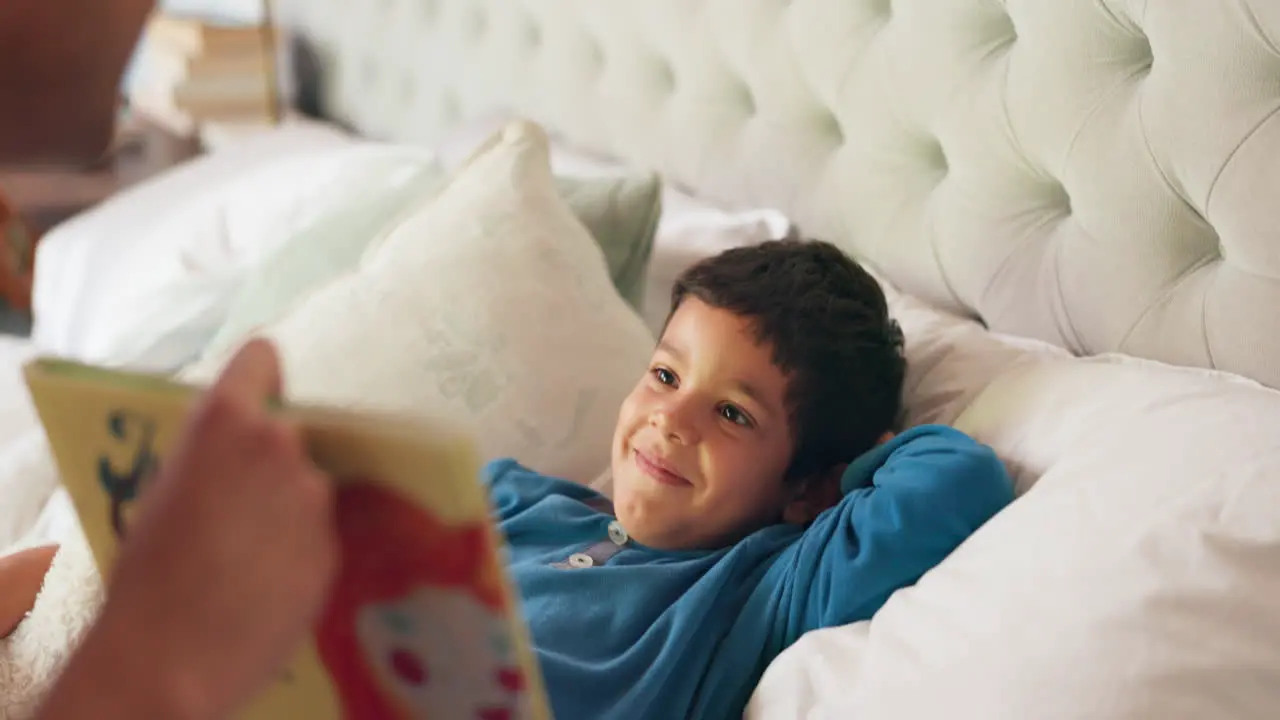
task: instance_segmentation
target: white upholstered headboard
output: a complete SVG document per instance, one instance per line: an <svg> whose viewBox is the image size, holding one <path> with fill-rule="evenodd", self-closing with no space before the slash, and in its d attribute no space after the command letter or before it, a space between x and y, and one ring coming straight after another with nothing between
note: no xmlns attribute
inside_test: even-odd
<svg viewBox="0 0 1280 720"><path fill-rule="evenodd" d="M278 0L283 25L299 30L320 61L322 110L370 136L429 143L467 118L499 109L519 111L575 144L654 169L706 197L731 205L769 205L787 211L809 235L835 241L911 293L979 318L995 330L1052 341L1083 355L1117 350L1177 364L1225 369L1280 386L1280 1L1259 0Z"/></svg>

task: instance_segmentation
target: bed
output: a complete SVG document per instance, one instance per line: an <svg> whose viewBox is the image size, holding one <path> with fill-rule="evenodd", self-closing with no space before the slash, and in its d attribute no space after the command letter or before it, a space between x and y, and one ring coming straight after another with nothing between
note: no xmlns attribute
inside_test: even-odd
<svg viewBox="0 0 1280 720"><path fill-rule="evenodd" d="M586 0L280 0L280 16L292 39L298 105L317 113L155 182L55 230L37 258L35 349L207 379L239 332L269 320L296 393L341 402L417 403L449 408L487 428L484 444L606 489L601 431L647 353L674 272L720 248L796 233L834 241L877 274L908 337L907 423L951 423L994 447L1013 473L1020 498L917 584L894 595L872 621L810 633L770 664L746 707L747 718L1273 718L1280 709L1280 323L1272 311L1280 297L1280 207L1269 197L1280 178L1280 6L1257 0L1034 2L1026 0L655 0L605 3ZM627 199L628 215L592 214L614 246L509 247L455 217L418 225L477 241L403 256L436 268L410 282L384 261L373 281L335 280L323 290L282 298L263 289L261 266L280 262L286 236L336 249L308 277L336 277L340 243L317 227L318 209L360 200L342 223L396 249L413 213L385 200L438 192L427 166L465 175L495 136L533 149L505 171L533 174L540 185L574 176L582 221L595 191ZM37 692L93 609L94 578L75 575L75 529L33 429L0 455L10 484L32 499L1 528L15 544L57 539L68 545L29 625L7 644L0 679L16 705ZM535 220L546 236L586 238L565 215L521 194L495 216ZM537 173L540 152L557 177ZM453 315L421 311L452 302ZM475 179L474 204L491 186Z"/></svg>

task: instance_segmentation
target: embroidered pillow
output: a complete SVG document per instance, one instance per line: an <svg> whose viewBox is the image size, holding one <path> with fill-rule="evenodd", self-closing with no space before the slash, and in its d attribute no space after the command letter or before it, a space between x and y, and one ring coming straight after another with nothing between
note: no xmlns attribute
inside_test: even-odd
<svg viewBox="0 0 1280 720"><path fill-rule="evenodd" d="M635 310L622 299L612 283L600 248L563 198L551 173L546 135L531 123L515 123L453 177L439 193L412 210L349 271L315 291L258 333L274 341L281 352L288 394L296 400L446 417L471 427L485 457L514 457L537 471L586 483L607 465L618 407L645 369L654 339ZM209 358L183 373L190 380L208 381L224 360Z"/></svg>

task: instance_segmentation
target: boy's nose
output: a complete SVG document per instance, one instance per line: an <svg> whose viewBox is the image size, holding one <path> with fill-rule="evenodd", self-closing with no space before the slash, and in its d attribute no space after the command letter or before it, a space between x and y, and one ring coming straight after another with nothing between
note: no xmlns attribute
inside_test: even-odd
<svg viewBox="0 0 1280 720"><path fill-rule="evenodd" d="M651 424L662 433L665 439L672 443L686 445L696 441L696 434L695 425L688 416L688 409L682 403L671 403L658 406L651 415Z"/></svg>

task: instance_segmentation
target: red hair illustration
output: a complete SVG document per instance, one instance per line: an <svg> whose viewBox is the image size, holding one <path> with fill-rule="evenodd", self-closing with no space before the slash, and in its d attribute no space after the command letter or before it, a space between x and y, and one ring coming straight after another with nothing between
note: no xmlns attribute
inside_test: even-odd
<svg viewBox="0 0 1280 720"><path fill-rule="evenodd" d="M331 678L348 720L386 720L440 716L501 720L517 717L515 709L526 685L510 641L503 581L490 559L494 542L486 524L446 525L422 507L386 485L373 482L344 483L337 491L337 525L341 544L340 569L332 593L314 632L318 653Z"/></svg>

